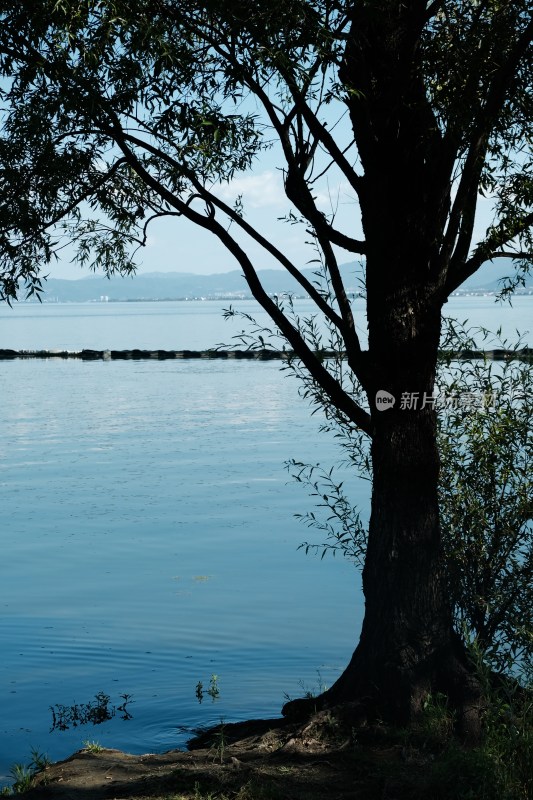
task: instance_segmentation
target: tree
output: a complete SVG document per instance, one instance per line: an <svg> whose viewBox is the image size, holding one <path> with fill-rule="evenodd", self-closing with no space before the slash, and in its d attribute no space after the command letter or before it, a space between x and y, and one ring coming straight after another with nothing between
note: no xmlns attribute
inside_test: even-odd
<svg viewBox="0 0 533 800"><path fill-rule="evenodd" d="M533 664L533 530L532 485L533 433L531 426L533 395L533 366L522 351L520 340L514 344L484 330L469 331L455 320L445 319L436 383L437 422L440 463L439 499L446 580L454 615L454 626L499 685L503 676L530 683ZM358 507L349 498L350 488L344 481L355 471L360 479L371 481L371 469L362 434L344 429L334 421L321 426L334 434L342 447L343 459L332 467L289 460L287 470L313 497L315 509L297 515L302 523L325 534L325 541L305 541L300 547L324 557L328 552L339 553L362 569L367 543L367 524ZM479 338L508 354L505 361L483 358L479 350Z"/></svg>
<svg viewBox="0 0 533 800"><path fill-rule="evenodd" d="M321 699L322 704L356 700L367 713L405 721L417 713L428 691L445 691L467 727L476 725L479 691L454 628L443 572L437 491L439 469L433 392L443 304L452 291L488 259L510 254L524 270L532 253L533 183L530 176L532 23L525 0L312 0L274 0L266 5L250 0L87 2L64 0L33 5L2 2L1 62L4 131L0 152L4 187L0 220L1 266L5 299L12 300L21 284L38 293L40 276L65 238L76 243L78 260L110 272L133 269L132 249L145 243L150 222L162 216L185 218L217 237L241 266L252 293L293 349L315 388L328 397L329 409L348 428L359 428L369 437L373 474L371 517L363 576L366 609L361 637L348 668ZM218 190L274 144L279 150L291 223L301 222L317 248L328 287L310 282L284 252L247 221L240 203L226 204ZM247 251L247 241L259 246L295 278L339 338L348 366L340 376L313 348L293 317L265 291ZM358 255L365 261L368 348L363 348L338 264L339 250ZM343 181L355 198L351 226L341 231L336 214L321 211L314 186L323 174ZM478 243L472 241L479 194L491 195L496 218ZM375 397L380 391L396 399L385 412ZM304 707L294 700L285 713L297 713Z"/></svg>
<svg viewBox="0 0 533 800"><path fill-rule="evenodd" d="M533 434L531 427L533 392L533 366L519 358L502 362L477 359L456 360L445 367L446 391L454 401L439 419L439 447L441 456L440 507L449 591L454 602L455 622L457 630L464 629L490 667L499 674L520 675L530 681L533 667L533 529L532 484ZM454 340L472 351L473 341L462 329L458 341L456 326L451 325ZM499 340L500 347L510 351L509 342Z"/></svg>

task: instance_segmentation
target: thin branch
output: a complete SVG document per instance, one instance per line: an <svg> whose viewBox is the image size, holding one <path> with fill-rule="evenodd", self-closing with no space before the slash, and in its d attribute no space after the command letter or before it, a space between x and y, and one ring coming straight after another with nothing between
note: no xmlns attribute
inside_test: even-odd
<svg viewBox="0 0 533 800"><path fill-rule="evenodd" d="M188 203L178 198L149 173L129 147L121 130L116 130L115 140L128 162L145 183L181 214L195 223L215 234L229 251L233 254L242 268L253 295L278 327L317 383L324 389L334 406L351 421L369 435L372 435L371 416L355 402L340 386L309 347L301 335L273 300L266 293L250 260L246 254L225 228L217 222L213 215L205 216L193 210Z"/></svg>
<svg viewBox="0 0 533 800"><path fill-rule="evenodd" d="M500 230L493 233L487 241L480 243L472 257L461 265L457 265L453 273L449 273L444 290L447 296L451 293L469 277L474 274L481 265L493 257L501 257L505 254L497 248L510 244L515 238L533 225L533 213L530 213L517 223L512 223L510 228L503 221L500 225ZM532 259L533 254L508 254L512 258Z"/></svg>
<svg viewBox="0 0 533 800"><path fill-rule="evenodd" d="M88 187L74 200L69 203L57 214L38 229L31 235L39 235L45 232L48 228L52 227L58 223L91 195L100 188L113 176L120 166L127 163L125 158L121 157L112 165L108 172L104 174L100 180ZM0 231L6 231L10 228L1 228Z"/></svg>
<svg viewBox="0 0 533 800"><path fill-rule="evenodd" d="M283 70L279 70L281 77L285 80L294 100L298 97L295 106L287 116L283 126L277 116L273 113L274 107L272 102L262 87L247 69L228 52L220 47L220 42L212 40L211 44L218 54L233 66L241 70L243 74L243 79L261 101L281 141L283 127L290 124L296 112L301 112L310 131L317 140L322 143L354 190L358 193L360 188L360 179L325 126L321 124L315 114L303 99L321 65L321 61L318 57L309 71L304 84L304 90L299 89L293 76L288 76Z"/></svg>
<svg viewBox="0 0 533 800"><path fill-rule="evenodd" d="M361 354L361 348L358 336L356 332L351 306L347 297L336 259L331 246L331 227L317 207L304 175L307 164L301 165L292 152L287 158L288 166L285 183L285 189L287 196L313 226L319 243L324 254L326 265L330 272L333 289L336 297L344 324L342 331L347 351L351 356L351 367L361 380L358 364L354 361L356 354Z"/></svg>
<svg viewBox="0 0 533 800"><path fill-rule="evenodd" d="M307 168L307 160L302 164L302 158L297 159L290 142L286 126L279 120L272 107L269 98L253 77L249 74L246 79L250 87L260 99L278 134L288 166L285 183L285 189L287 196L315 229L318 240L323 250L330 272L333 286L344 324L341 329L347 351L353 355L361 353L361 347L356 331L352 312L331 246L331 227L323 215L317 208L303 173ZM355 364L350 364L359 378L361 374L354 369ZM364 255L365 249L361 248L357 252ZM287 84L294 95L286 76Z"/></svg>
<svg viewBox="0 0 533 800"><path fill-rule="evenodd" d="M469 197L466 198L461 220L457 241L454 252L450 259L448 270L450 274L454 273L458 265L463 264L467 258L470 250L475 222L476 211L478 199L478 187L477 183L473 183L471 187Z"/></svg>
<svg viewBox="0 0 533 800"><path fill-rule="evenodd" d="M373 428L370 415L351 398L323 365L273 300L266 293L251 262L246 254L222 226L215 222L217 229L213 231L218 236L229 251L236 257L242 268L253 295L278 327L319 386L326 392L333 405L352 422L371 437Z"/></svg>
<svg viewBox="0 0 533 800"><path fill-rule="evenodd" d="M163 211L155 212L147 219L146 219L143 225L141 246L145 247L147 242L148 230L149 225L157 218L163 218L177 216L181 216L181 213L177 212Z"/></svg>
<svg viewBox="0 0 533 800"><path fill-rule="evenodd" d="M495 258L499 258L503 257L518 260L533 260L533 253L524 252L504 251L494 252L488 256L487 260L491 260Z"/></svg>
<svg viewBox="0 0 533 800"><path fill-rule="evenodd" d="M452 253L461 224L461 219L474 186L477 188L482 170L492 124L500 112L504 102L506 90L514 75L515 69L530 43L533 35L533 19L528 26L522 31L508 57L495 73L487 93L486 102L481 110L475 127L471 137L471 144L465 160L461 178L458 189L449 218L448 226L444 239L441 254L445 261L452 257Z"/></svg>
<svg viewBox="0 0 533 800"><path fill-rule="evenodd" d="M334 159L331 159L324 169L321 172L309 179L309 184L313 184L327 173L335 163L336 163ZM351 139L353 140L341 151L343 155L355 144L355 140Z"/></svg>
<svg viewBox="0 0 533 800"><path fill-rule="evenodd" d="M312 283L304 276L300 272L284 254L239 215L234 209L219 198L211 191L207 190L197 179L194 172L168 154L150 144L130 134L123 132L124 139L146 150L156 157L166 161L169 165L178 170L189 180L203 200L208 201L224 213L255 241L259 244L279 262L310 296L325 316L341 331L344 324L342 320L320 294Z"/></svg>

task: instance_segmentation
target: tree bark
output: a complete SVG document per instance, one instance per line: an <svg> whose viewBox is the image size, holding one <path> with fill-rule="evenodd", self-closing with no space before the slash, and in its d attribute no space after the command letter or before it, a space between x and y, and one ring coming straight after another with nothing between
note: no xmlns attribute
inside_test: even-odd
<svg viewBox="0 0 533 800"><path fill-rule="evenodd" d="M369 282L369 349L372 367L367 389L373 424L372 456L373 480L368 544L363 575L365 612L360 641L347 668L337 681L319 700L319 708L355 700L362 705L368 717L385 719L403 725L416 718L428 693L445 692L458 715L459 724L468 737L478 736L480 691L469 667L463 645L453 629L451 608L444 577L438 501L439 463L433 390L440 330L440 307L415 286L409 288ZM395 398L394 406L383 410L376 402L376 393L383 389ZM297 701L284 707L285 715L306 711Z"/></svg>
<svg viewBox="0 0 533 800"><path fill-rule="evenodd" d="M446 692L466 733L477 735L480 693L461 642L453 629L451 603L446 591L438 506L439 463L433 395L440 333L441 312L449 262L441 247L450 207L450 192L455 154L450 151L428 100L421 49L426 4L412 1L400 3L353 3L351 26L338 76L349 93L347 103L362 170L357 187L366 246L366 277L369 342L362 379L371 410L373 483L369 536L363 576L365 614L360 641L345 672L314 706L359 700L369 715L405 724L418 713L428 692ZM386 410L376 405L376 392L387 392L396 402ZM293 713L306 707L296 702L286 706L283 713Z"/></svg>

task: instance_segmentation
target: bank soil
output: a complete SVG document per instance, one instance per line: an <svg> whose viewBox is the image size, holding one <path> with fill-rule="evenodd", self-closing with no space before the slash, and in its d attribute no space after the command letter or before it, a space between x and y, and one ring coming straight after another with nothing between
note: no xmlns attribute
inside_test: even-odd
<svg viewBox="0 0 533 800"><path fill-rule="evenodd" d="M130 755L116 750L104 749L99 752L79 751L66 760L50 765L34 779L34 787L23 795L30 800L100 800L111 798L126 800L289 800L394 800L434 797L427 779L433 757L422 749L408 747L383 735L379 728L356 728L344 709L342 718L330 711L318 714L305 724L279 719L253 721L219 726L202 734L192 742L188 751L173 750L163 754Z"/></svg>

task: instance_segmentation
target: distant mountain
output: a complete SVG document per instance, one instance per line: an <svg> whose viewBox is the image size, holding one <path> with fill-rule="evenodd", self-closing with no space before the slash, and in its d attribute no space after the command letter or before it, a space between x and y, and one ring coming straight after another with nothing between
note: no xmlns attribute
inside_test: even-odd
<svg viewBox="0 0 533 800"><path fill-rule="evenodd" d="M218 274L200 275L189 272L155 272L124 277L116 276L109 279L92 275L77 280L49 279L45 284L43 302L98 302L103 300L114 301L171 300L203 298L212 299L250 298L251 293L242 273L238 270ZM500 280L515 273L515 267L510 259L500 259L483 265L480 270L458 288L459 293L498 291L501 287ZM305 295L298 283L284 270L259 270L259 275L266 291L270 294L289 292L301 297ZM340 266L341 273L348 293L358 294L361 290L362 268L358 262L352 262ZM312 283L315 279L314 270L310 268L301 271ZM527 291L533 290L533 277L527 280Z"/></svg>
<svg viewBox="0 0 533 800"><path fill-rule="evenodd" d="M202 275L186 272L155 272L124 277L114 276L109 279L92 275L79 280L55 279L51 278L46 281L42 298L44 302L97 302L106 299L110 301L172 300L201 298L212 299L219 298L228 299L239 297L247 298L251 296L249 288L241 272L236 270L227 273ZM297 282L284 270L272 270L259 270L260 279L269 294L290 292L303 297L304 292ZM348 291L355 292L360 288L356 273L356 268L360 277L360 267L354 263L341 266L341 271ZM311 281L315 280L313 268L301 271Z"/></svg>
<svg viewBox="0 0 533 800"><path fill-rule="evenodd" d="M459 293L480 292L498 292L502 287L502 281L506 278L516 275L516 264L509 258L498 258L491 262L487 262L473 275L462 284L458 290ZM526 277L526 287L528 291L533 290L533 275Z"/></svg>

